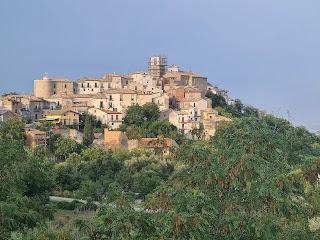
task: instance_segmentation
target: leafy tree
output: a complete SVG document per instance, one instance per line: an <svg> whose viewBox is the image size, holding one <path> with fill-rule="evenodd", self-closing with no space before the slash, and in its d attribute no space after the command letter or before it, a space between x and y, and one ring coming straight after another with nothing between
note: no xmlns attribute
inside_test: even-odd
<svg viewBox="0 0 320 240"><path fill-rule="evenodd" d="M198 140L203 139L205 135L204 131L204 127L203 124L200 124L199 128L195 127L192 128L190 132L192 136L193 140Z"/></svg>
<svg viewBox="0 0 320 240"><path fill-rule="evenodd" d="M80 152L82 148L81 144L79 144L75 141L69 138L65 138L61 136L59 137L58 137L54 143L54 154L60 158L64 160L72 153L80 153Z"/></svg>
<svg viewBox="0 0 320 240"><path fill-rule="evenodd" d="M297 216L303 216L302 205L293 199L304 194L303 183L299 180L301 176L293 174L289 177L295 181L289 181L286 173L290 171L289 159L285 153L286 140L284 136L271 129L265 121L249 118L228 123L217 129L216 136L211 144L201 143L195 145L183 147L177 157L179 161L186 163L187 169L177 174L172 180L171 186L159 192L154 199L155 209L162 209L169 212L158 221L170 226L164 233L164 236L184 239L188 238L225 239L223 238L236 239L274 238L283 232L282 224ZM173 211L175 218L171 215Z"/></svg>
<svg viewBox="0 0 320 240"><path fill-rule="evenodd" d="M225 108L227 105L225 98L223 96L215 94L210 91L208 91L207 90L206 97L211 99L212 104L212 108L220 107Z"/></svg>
<svg viewBox="0 0 320 240"><path fill-rule="evenodd" d="M93 143L94 135L94 124L92 115L87 114L85 120L84 132L83 139L83 145L88 147Z"/></svg>
<svg viewBox="0 0 320 240"><path fill-rule="evenodd" d="M24 142L25 138L24 130L23 128L25 127L25 123L21 117L16 116L16 117L9 118L6 122L1 125L0 126L0 135L1 139L5 140L15 140Z"/></svg>
<svg viewBox="0 0 320 240"><path fill-rule="evenodd" d="M51 167L44 159L34 156L31 151L27 153L23 147L24 143L23 134L20 133L22 124L20 119L14 119L8 122L4 125L0 126L0 180L0 217L1 221L0 228L0 239L8 239L10 232L20 230L22 231L26 228L34 227L39 222L43 222L44 219L51 216L51 211L46 206L49 194L53 186L53 179L50 171Z"/></svg>
<svg viewBox="0 0 320 240"><path fill-rule="evenodd" d="M150 123L159 119L159 110L158 106L154 103L146 103L145 105L141 106L137 105L129 106L127 110L126 111L126 116L123 120L126 125L128 126L133 125L139 127L141 127L147 123Z"/></svg>
<svg viewBox="0 0 320 240"><path fill-rule="evenodd" d="M42 120L44 121L40 121L39 130L47 132L47 133L51 130L52 126L53 126L51 121L50 121Z"/></svg>

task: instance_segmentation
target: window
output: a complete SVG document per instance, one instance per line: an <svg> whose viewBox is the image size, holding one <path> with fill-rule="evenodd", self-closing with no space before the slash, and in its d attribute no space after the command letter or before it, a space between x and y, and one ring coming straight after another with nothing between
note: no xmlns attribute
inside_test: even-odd
<svg viewBox="0 0 320 240"><path fill-rule="evenodd" d="M131 95L131 101L134 101L134 95Z"/></svg>
<svg viewBox="0 0 320 240"><path fill-rule="evenodd" d="M73 115L76 116L76 114Z"/></svg>
<svg viewBox="0 0 320 240"><path fill-rule="evenodd" d="M184 124L182 124L182 129L184 129Z"/></svg>
<svg viewBox="0 0 320 240"><path fill-rule="evenodd" d="M108 88L111 88L111 83L108 83Z"/></svg>
<svg viewBox="0 0 320 240"><path fill-rule="evenodd" d="M123 95L121 93L120 97L120 101L123 101Z"/></svg>
<svg viewBox="0 0 320 240"><path fill-rule="evenodd" d="M90 90L93 91L93 89Z"/></svg>
<svg viewBox="0 0 320 240"><path fill-rule="evenodd" d="M196 103L194 103L194 107L196 107Z"/></svg>
<svg viewBox="0 0 320 240"><path fill-rule="evenodd" d="M62 115L65 116L66 116L66 114Z"/></svg>
<svg viewBox="0 0 320 240"><path fill-rule="evenodd" d="M67 123L66 119L64 119L64 125L68 124Z"/></svg>
<svg viewBox="0 0 320 240"><path fill-rule="evenodd" d="M81 85L82 89L84 86L83 82Z"/></svg>
<svg viewBox="0 0 320 240"><path fill-rule="evenodd" d="M38 117L36 113L35 115L35 119L38 119Z"/></svg>
<svg viewBox="0 0 320 240"><path fill-rule="evenodd" d="M88 88L90 86L88 82L87 85Z"/></svg>
<svg viewBox="0 0 320 240"><path fill-rule="evenodd" d="M116 115L116 120L118 120L118 115Z"/></svg>
<svg viewBox="0 0 320 240"><path fill-rule="evenodd" d="M95 88L97 88L97 83L94 84Z"/></svg>
<svg viewBox="0 0 320 240"><path fill-rule="evenodd" d="M100 101L100 108L103 108L103 101Z"/></svg>
<svg viewBox="0 0 320 240"><path fill-rule="evenodd" d="M111 115L111 119L113 122L113 115Z"/></svg>
<svg viewBox="0 0 320 240"><path fill-rule="evenodd" d="M64 87L67 88L67 85L65 83Z"/></svg>
<svg viewBox="0 0 320 240"><path fill-rule="evenodd" d="M54 94L56 94L55 90L53 93Z"/></svg>
<svg viewBox="0 0 320 240"><path fill-rule="evenodd" d="M54 83L53 88L56 88L56 84L55 85Z"/></svg>
<svg viewBox="0 0 320 240"><path fill-rule="evenodd" d="M135 90L137 90L137 86L135 86Z"/></svg>

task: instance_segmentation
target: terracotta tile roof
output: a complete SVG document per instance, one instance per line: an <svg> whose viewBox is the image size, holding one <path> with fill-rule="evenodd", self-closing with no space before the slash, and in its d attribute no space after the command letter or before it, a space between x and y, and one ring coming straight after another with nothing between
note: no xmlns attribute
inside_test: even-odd
<svg viewBox="0 0 320 240"><path fill-rule="evenodd" d="M99 139L103 134L104 133L94 133L94 137L95 139Z"/></svg>
<svg viewBox="0 0 320 240"><path fill-rule="evenodd" d="M109 110L101 108L99 108L97 109L108 114L123 114L119 112L116 112Z"/></svg>

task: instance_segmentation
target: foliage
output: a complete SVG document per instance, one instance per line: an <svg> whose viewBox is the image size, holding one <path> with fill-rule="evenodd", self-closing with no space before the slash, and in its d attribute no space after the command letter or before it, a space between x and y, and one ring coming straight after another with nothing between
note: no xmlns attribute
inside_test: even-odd
<svg viewBox="0 0 320 240"><path fill-rule="evenodd" d="M0 239L6 239L10 234L10 232L36 226L37 222L42 222L45 218L50 217L52 212L46 205L48 201L48 197L53 187L53 178L50 170L52 166L42 158L34 156L31 152L24 151L24 137L21 133L22 121L17 118L9 121L5 124L0 126L0 179L0 217L1 221L0 228Z"/></svg>
<svg viewBox="0 0 320 240"><path fill-rule="evenodd" d="M157 212L143 217L150 218L147 223L141 221L140 215L130 213L130 204L124 213L121 209L106 209L99 213L99 224L93 232L98 232L109 238L133 238L137 233L141 234L148 233L148 239L156 238L169 239L284 239L288 237L301 236L300 231L309 236L316 233L309 230L308 219L318 213L319 202L315 191L310 191L311 195L306 194L305 182L312 186L316 186L317 174L320 170L320 163L313 161L308 165L304 164L306 158L300 158L300 162L303 166L301 171L292 157L304 155L309 153L308 144L313 144L315 140L300 128L295 128L278 119L260 119L252 117L239 119L220 125L217 130L216 135L210 142L200 141L182 146L175 155L174 160L185 165L170 178L166 185L161 185L155 193L149 196L146 206ZM138 170L143 162L139 161L129 164ZM146 229L136 228L136 223L142 224ZM111 216L118 223L112 225ZM284 123L275 128L274 123ZM290 231L293 227L299 230ZM125 220L124 214L129 217Z"/></svg>
<svg viewBox="0 0 320 240"><path fill-rule="evenodd" d="M86 114L85 122L83 138L83 145L87 147L88 147L93 143L94 135L94 125L93 116L88 114L87 116Z"/></svg>
<svg viewBox="0 0 320 240"><path fill-rule="evenodd" d="M48 132L51 130L52 126L53 126L51 121L43 120L38 123L40 123L39 128L39 130L43 131Z"/></svg>
<svg viewBox="0 0 320 240"><path fill-rule="evenodd" d="M177 128L173 125L167 120L158 120L159 116L159 109L157 105L153 103L148 103L142 106L137 105L129 106L126 113L126 117L124 119L124 123L118 129L126 133L129 139L139 139L148 137L149 138L155 138L159 136L170 138L174 139L180 145L184 139L184 136L180 133L177 132Z"/></svg>
<svg viewBox="0 0 320 240"><path fill-rule="evenodd" d="M61 136L59 136L56 140L53 145L53 153L61 159L65 160L70 154L75 153L80 153L82 148L82 145L73 140L69 138L65 138Z"/></svg>
<svg viewBox="0 0 320 240"><path fill-rule="evenodd" d="M244 117L248 117L252 116L254 117L258 117L259 111L255 108L251 106L243 104L241 100L239 99L235 99L233 103L229 105L226 102L224 97L213 93L209 90L206 95L212 102L212 108L213 108L218 111L221 115L229 118L232 117L239 118Z"/></svg>
<svg viewBox="0 0 320 240"><path fill-rule="evenodd" d="M223 96L212 93L214 92L208 91L207 90L206 97L211 99L212 104L212 108L221 107L221 108L225 108L227 105L225 98Z"/></svg>
<svg viewBox="0 0 320 240"><path fill-rule="evenodd" d="M9 118L6 122L1 125L0 126L0 138L5 141L14 140L24 142L25 138L24 130L23 128L25 127L25 123L21 117L15 116L16 117Z"/></svg>

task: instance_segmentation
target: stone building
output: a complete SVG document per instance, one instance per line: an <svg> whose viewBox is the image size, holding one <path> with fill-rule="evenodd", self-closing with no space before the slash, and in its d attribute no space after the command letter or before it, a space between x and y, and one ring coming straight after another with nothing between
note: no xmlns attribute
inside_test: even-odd
<svg viewBox="0 0 320 240"><path fill-rule="evenodd" d="M44 98L48 98L53 95L60 93L73 94L75 89L74 88L74 83L71 81L67 79L63 78L49 78L46 76L39 80L34 80L34 95L35 97Z"/></svg>

